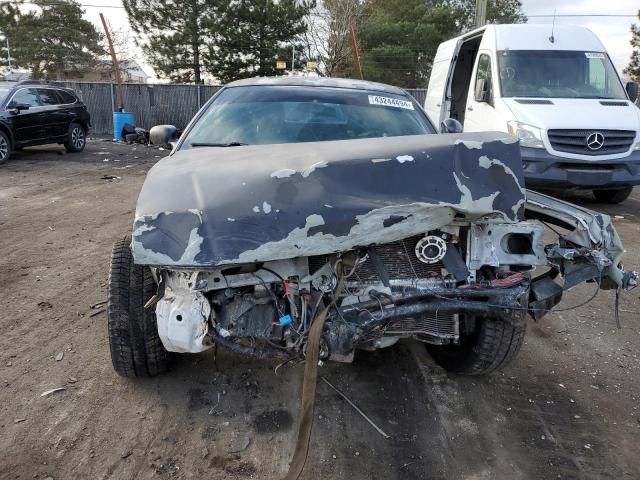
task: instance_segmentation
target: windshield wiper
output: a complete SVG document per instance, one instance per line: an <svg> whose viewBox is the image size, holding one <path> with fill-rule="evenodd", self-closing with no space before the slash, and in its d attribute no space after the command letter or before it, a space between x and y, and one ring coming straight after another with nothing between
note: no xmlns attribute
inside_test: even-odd
<svg viewBox="0 0 640 480"><path fill-rule="evenodd" d="M195 147L229 147L242 146L249 145L246 143L237 142L219 143L197 142L192 142L191 141L190 146Z"/></svg>

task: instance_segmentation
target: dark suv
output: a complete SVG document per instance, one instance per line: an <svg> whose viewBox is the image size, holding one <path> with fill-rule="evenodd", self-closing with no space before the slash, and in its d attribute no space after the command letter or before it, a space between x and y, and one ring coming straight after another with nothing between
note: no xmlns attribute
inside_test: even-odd
<svg viewBox="0 0 640 480"><path fill-rule="evenodd" d="M90 116L85 106L78 98L72 90L51 83L38 81L22 81L17 83L1 82L0 88L0 164L8 160L12 150L17 150L29 146L53 143L63 144L68 152L79 152L84 149L88 130L90 126Z"/></svg>

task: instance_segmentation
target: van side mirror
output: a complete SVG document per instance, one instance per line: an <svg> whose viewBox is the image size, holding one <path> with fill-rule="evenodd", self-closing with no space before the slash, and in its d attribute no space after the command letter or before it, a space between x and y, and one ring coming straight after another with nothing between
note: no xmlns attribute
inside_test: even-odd
<svg viewBox="0 0 640 480"><path fill-rule="evenodd" d="M474 92L474 98L476 102L481 102L488 103L491 98L491 81L488 79L477 79Z"/></svg>
<svg viewBox="0 0 640 480"><path fill-rule="evenodd" d="M626 83L625 88L630 100L634 103L635 103L638 97L638 83L631 81Z"/></svg>
<svg viewBox="0 0 640 480"><path fill-rule="evenodd" d="M151 128L149 132L149 139L151 144L157 146L168 148L172 148L174 143L179 139L180 133L176 126L170 125L158 125Z"/></svg>
<svg viewBox="0 0 640 480"><path fill-rule="evenodd" d="M452 118L448 118L441 122L440 127L440 133L463 133L463 127L461 123L457 120Z"/></svg>

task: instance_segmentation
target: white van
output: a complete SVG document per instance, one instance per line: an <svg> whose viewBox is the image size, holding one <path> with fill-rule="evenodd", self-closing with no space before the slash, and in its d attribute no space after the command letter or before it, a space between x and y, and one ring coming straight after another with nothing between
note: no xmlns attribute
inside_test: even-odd
<svg viewBox="0 0 640 480"><path fill-rule="evenodd" d="M425 106L427 113L434 124L439 125L448 118L457 119L468 132L494 130L508 132L519 137L527 186L548 189L580 188L593 190L597 200L614 203L621 202L629 196L634 185L640 184L640 109L634 105L638 95L638 84L631 82L624 87L604 47L596 35L587 28L571 26L531 25L489 25L439 45L432 69Z"/></svg>

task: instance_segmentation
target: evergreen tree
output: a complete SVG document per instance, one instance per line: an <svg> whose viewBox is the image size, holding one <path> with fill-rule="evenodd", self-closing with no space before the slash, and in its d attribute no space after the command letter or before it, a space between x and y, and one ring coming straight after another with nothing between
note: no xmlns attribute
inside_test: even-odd
<svg viewBox="0 0 640 480"><path fill-rule="evenodd" d="M276 68L276 60L286 60L279 55L291 50L291 45L297 42L300 35L306 31L305 16L313 6L314 2L306 0L235 0L229 5L225 13L217 41L209 49L206 55L207 70L224 83L237 79L255 76L269 76L282 74ZM301 44L297 51L301 52ZM290 59L290 53L286 56Z"/></svg>
<svg viewBox="0 0 640 480"><path fill-rule="evenodd" d="M488 0L486 12L486 21L490 24L503 24L526 23L527 19L522 10L522 4L520 0ZM459 23L461 31L468 31L476 27L475 16L476 0L449 0L451 6L458 9Z"/></svg>
<svg viewBox="0 0 640 480"><path fill-rule="evenodd" d="M632 37L630 42L633 48L633 49L629 65L625 68L624 73L628 75L633 80L640 83L640 26L632 24L631 29ZM639 9L638 14L640 20L640 11Z"/></svg>
<svg viewBox="0 0 640 480"><path fill-rule="evenodd" d="M31 69L33 78L47 78L62 79L66 74L84 71L94 64L96 58L102 51L99 43L101 36L92 23L82 18L84 12L79 3L74 0L58 0L54 3L47 0L34 0L33 3L38 9L28 12L22 12L17 5L4 3L0 6L0 30L10 39L12 62L14 66Z"/></svg>
<svg viewBox="0 0 640 480"><path fill-rule="evenodd" d="M458 30L456 10L445 2L436 0L369 0L369 5L357 28L359 41L361 46L363 70L365 79L384 82L408 88L426 87L432 62L439 44L457 34Z"/></svg>
<svg viewBox="0 0 640 480"><path fill-rule="evenodd" d="M203 70L202 61L202 54L216 42L219 22L228 5L229 0L122 0L131 26L140 39L139 44L145 53L150 63L158 74L177 82L190 82L201 83Z"/></svg>

